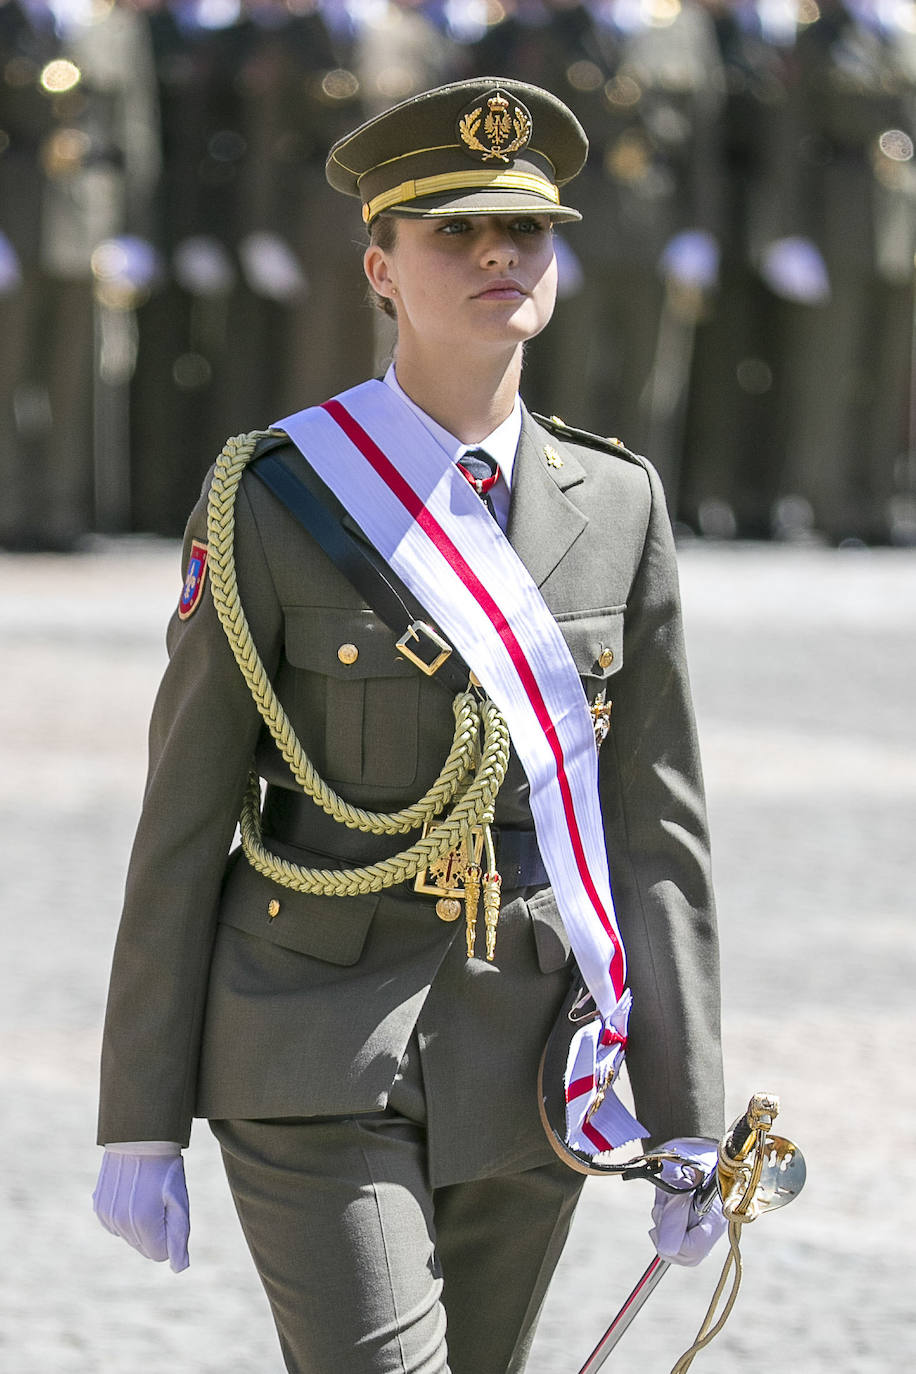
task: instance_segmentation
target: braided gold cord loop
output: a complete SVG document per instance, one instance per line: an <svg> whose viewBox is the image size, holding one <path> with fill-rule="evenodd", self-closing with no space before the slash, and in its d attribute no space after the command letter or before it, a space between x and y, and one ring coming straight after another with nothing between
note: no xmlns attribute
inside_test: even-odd
<svg viewBox="0 0 916 1374"><path fill-rule="evenodd" d="M451 749L437 779L423 796L410 806L389 814L369 811L346 802L321 779L305 752L273 688L256 647L239 597L234 558L235 498L242 475L264 433L255 431L228 439L215 466L208 501L208 530L210 582L214 604L232 651L259 712L298 784L329 816L349 828L376 835L404 834L430 822L457 798L453 810L411 846L392 857L364 867L336 870L307 868L275 856L262 844L259 778L251 773L240 820L243 851L254 868L284 887L315 894L349 896L381 890L411 878L457 846L470 827L492 822L496 796L504 778L509 756L509 730L494 704L471 690L457 695L453 704L456 723Z"/></svg>

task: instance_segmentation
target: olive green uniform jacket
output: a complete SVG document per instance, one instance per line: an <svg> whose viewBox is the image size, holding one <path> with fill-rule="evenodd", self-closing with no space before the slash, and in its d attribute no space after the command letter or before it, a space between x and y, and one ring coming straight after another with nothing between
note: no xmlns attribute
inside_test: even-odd
<svg viewBox="0 0 916 1374"><path fill-rule="evenodd" d="M252 756L268 784L263 826L277 852L309 865L372 861L404 845L346 830L297 791L250 698L208 594L188 619L172 618L168 636L170 660L152 716L148 783L127 882L104 1037L99 1140L188 1139L191 1117L265 1118L360 1113L382 1108L409 1040L419 1046L429 1117L430 1172L434 1185L505 1168L534 1167L552 1158L537 1117L537 1060L569 981L569 944L550 888L504 891L495 963L466 959L463 925L437 920L433 899L403 887L352 899L297 894L257 874L238 851L227 861ZM508 535L562 629L591 702L603 688L613 701L612 729L601 750L600 784L612 883L634 998L628 1062L638 1115L654 1139L719 1133L723 1126L717 952L702 785L682 637L673 542L660 484L649 465L609 442L536 421L526 411L514 470ZM378 810L394 810L423 794L444 762L454 727L450 694L396 653L394 636L274 497L248 472L237 496L235 541L240 593L256 642L287 712L318 772L351 802ZM514 756L496 808L498 825L532 828L526 781ZM186 541L206 538L205 498L191 515ZM292 445L279 453L294 471L304 462ZM356 645L356 661L340 662L342 644Z"/></svg>

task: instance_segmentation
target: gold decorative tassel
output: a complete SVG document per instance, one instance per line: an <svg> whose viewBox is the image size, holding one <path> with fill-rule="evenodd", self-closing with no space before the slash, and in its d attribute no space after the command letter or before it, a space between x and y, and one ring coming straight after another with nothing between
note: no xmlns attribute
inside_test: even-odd
<svg viewBox="0 0 916 1374"><path fill-rule="evenodd" d="M608 1070L598 1085L596 1094L589 1107L586 1113L585 1122L589 1122L601 1106L614 1079L614 1072L613 1067L609 1067Z"/></svg>
<svg viewBox="0 0 916 1374"><path fill-rule="evenodd" d="M478 907L481 888L481 867L477 864L469 864L465 872L464 881L464 894L465 900L467 955L469 959L474 956Z"/></svg>
<svg viewBox="0 0 916 1374"><path fill-rule="evenodd" d="M492 962L495 956L497 929L500 907L500 900L501 878L497 871L486 872L483 878L483 892L484 912L486 931L487 961Z"/></svg>

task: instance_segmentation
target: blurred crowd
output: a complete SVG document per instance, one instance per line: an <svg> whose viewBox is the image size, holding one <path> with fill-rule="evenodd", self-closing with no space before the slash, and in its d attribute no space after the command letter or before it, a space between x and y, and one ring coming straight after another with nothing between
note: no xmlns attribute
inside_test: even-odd
<svg viewBox="0 0 916 1374"><path fill-rule="evenodd" d="M619 439L657 463L680 528L715 538L823 539L836 544L916 544L916 436L914 432L914 253L916 249L916 4L911 0L334 0L0 0L0 547L73 549L88 532L180 533L204 474L228 434L260 427L372 375L392 345L387 322L366 302L358 208L326 187L323 162L331 142L364 119L426 87L475 74L500 73L548 87L573 107L590 137L589 163L568 194L585 216L560 238L561 296L553 324L527 351L522 391L530 408Z"/></svg>

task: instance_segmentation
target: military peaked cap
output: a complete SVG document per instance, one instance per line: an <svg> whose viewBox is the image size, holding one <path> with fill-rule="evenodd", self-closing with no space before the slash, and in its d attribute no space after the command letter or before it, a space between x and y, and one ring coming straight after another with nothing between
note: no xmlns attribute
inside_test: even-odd
<svg viewBox="0 0 916 1374"><path fill-rule="evenodd" d="M330 150L326 167L327 179L335 189L363 200L363 219L368 225L381 213L424 217L460 214L548 213L556 220L580 220L579 211L560 204L559 189L582 169L589 145L583 129L569 108L550 92L523 82L497 77L477 77L424 92L391 108L340 139Z"/></svg>

